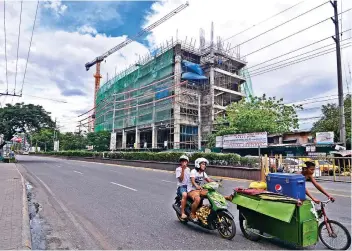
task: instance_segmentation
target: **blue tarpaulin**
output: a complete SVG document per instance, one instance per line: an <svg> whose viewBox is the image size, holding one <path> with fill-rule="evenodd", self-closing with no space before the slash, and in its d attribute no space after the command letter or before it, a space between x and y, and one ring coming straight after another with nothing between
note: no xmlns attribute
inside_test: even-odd
<svg viewBox="0 0 352 251"><path fill-rule="evenodd" d="M186 73L182 73L182 79L189 80L206 80L207 78L206 76L202 76L191 72L184 72Z"/></svg>
<svg viewBox="0 0 352 251"><path fill-rule="evenodd" d="M200 65L198 64L193 63L186 60L182 60L182 79L189 80L206 80L207 78L208 77L204 76L204 73Z"/></svg>

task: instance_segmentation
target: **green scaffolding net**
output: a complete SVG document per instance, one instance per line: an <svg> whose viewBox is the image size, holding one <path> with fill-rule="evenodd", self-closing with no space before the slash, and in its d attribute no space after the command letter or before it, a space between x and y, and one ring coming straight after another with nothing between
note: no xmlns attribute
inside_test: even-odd
<svg viewBox="0 0 352 251"><path fill-rule="evenodd" d="M128 69L107 82L100 88L97 94L96 105L95 131L112 130L112 128L119 129L136 126L145 125L157 122L165 121L171 119L172 100L173 72L173 64L174 56L173 49L171 49L149 61L147 64ZM115 112L115 120L113 123L113 109ZM114 99L115 101L115 109L114 108Z"/></svg>

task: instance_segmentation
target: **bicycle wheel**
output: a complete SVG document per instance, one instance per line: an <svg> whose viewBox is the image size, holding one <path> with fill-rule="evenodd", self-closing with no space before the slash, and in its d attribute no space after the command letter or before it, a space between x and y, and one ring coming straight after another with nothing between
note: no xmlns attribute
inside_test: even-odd
<svg viewBox="0 0 352 251"><path fill-rule="evenodd" d="M331 228L333 232L332 236L329 235L325 221L320 224L318 229L319 237L323 244L328 248L332 250L346 250L350 247L351 243L351 237L349 232L345 226L338 222L333 220L328 220L327 223L330 224Z"/></svg>

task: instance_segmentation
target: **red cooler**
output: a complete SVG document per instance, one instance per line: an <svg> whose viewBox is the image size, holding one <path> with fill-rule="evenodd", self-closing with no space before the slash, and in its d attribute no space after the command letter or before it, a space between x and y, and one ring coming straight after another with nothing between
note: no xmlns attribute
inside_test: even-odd
<svg viewBox="0 0 352 251"><path fill-rule="evenodd" d="M283 195L294 198L295 199L305 200L306 199L305 188L305 180L304 176L300 174L278 173L269 173L266 179L267 183L267 190L271 192L283 194Z"/></svg>

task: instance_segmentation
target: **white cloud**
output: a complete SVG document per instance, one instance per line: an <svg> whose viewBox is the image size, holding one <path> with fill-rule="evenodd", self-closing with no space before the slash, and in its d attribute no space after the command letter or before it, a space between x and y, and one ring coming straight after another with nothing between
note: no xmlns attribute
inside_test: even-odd
<svg viewBox="0 0 352 251"><path fill-rule="evenodd" d="M289 0L285 1L275 0L262 1L256 0L241 1L237 0L219 0L215 1L189 0L189 6L171 19L153 30L153 32L148 38L152 44L158 44L176 34L177 29L179 39L196 39L198 45L199 37L199 29L204 27L206 41L210 42L210 32L211 22L214 22L215 43L217 35L225 39L256 24L281 11L300 2L299 0ZM284 97L288 101L300 100L311 97L324 95L324 93L332 93L337 94L336 73L336 56L334 52L320 57L252 78L252 85L256 95L266 94L272 96ZM274 45L246 57L249 67L321 39L332 36L335 32L331 19L319 25ZM283 26L240 46L240 52L243 56L265 46L327 18L333 15L333 8L328 1L325 5ZM232 47L245 41L261 33L325 2L320 0L306 1L266 22L251 29L227 41L231 43ZM150 24L180 5L184 1L165 0L152 5L152 13L146 18L146 24ZM333 43L333 39L328 39L323 42L289 55L270 62L271 63L300 54L319 47ZM343 13L342 30L352 29L352 11ZM352 50L350 48L342 50L343 64L351 62ZM352 7L352 1L343 0L343 11ZM344 34L343 38L352 37L352 30ZM338 7L341 12L341 0L338 0ZM322 104L317 102L316 106Z"/></svg>
<svg viewBox="0 0 352 251"><path fill-rule="evenodd" d="M69 32L58 30L40 29L40 18L35 29L22 98L13 98L13 102L21 101L27 103L39 104L52 113L52 117L58 119L64 131L73 131L78 123L77 112L90 110L93 106L94 78L95 66L87 72L84 67L85 63L92 60L126 39L126 36L116 37L108 37L102 34L91 35L93 30L88 27L84 28L87 32L91 30L90 34L82 34L78 32ZM15 85L15 71L19 14L19 3L13 2L6 5L6 27L8 32L7 41L8 71L9 76L8 89L12 92ZM23 9L17 80L17 93L21 89L25 66L36 6L36 2L24 2ZM101 73L103 77L101 83L106 81L107 71L111 77L115 70L119 71L138 60L137 54L145 54L149 51L141 44L134 42L125 48L107 58L107 63L102 63ZM6 91L5 74L5 60L1 60L0 65L0 77L1 81L0 91ZM84 92L87 96L65 96L61 93L79 93ZM48 100L36 98L32 96L66 101L68 103L59 103ZM0 50L0 57L3 59L4 49L3 46ZM0 101L3 105L6 97L2 97ZM12 97L7 97L6 102L11 102ZM3 24L0 24L0 29L3 30ZM0 16L4 15L0 9ZM8 12L15 13L9 16Z"/></svg>
<svg viewBox="0 0 352 251"><path fill-rule="evenodd" d="M63 130L73 130L77 124L77 111L86 111L93 107L94 74L95 66L86 72L84 64L105 52L125 39L125 36L117 37L108 37L102 34L97 34L94 28L90 26L84 26L75 32L41 29L41 18L39 14L33 40L22 99L14 98L14 101L22 101L41 105L66 126ZM206 32L206 38L209 42L211 21L214 21L215 35L226 38L240 31L297 2L293 0L283 2L278 0L265 1L253 0L242 1L234 0L190 0L190 6L165 23L156 28L148 39L153 43L157 44L176 35L177 28L179 38L194 38L198 40L199 28L204 28ZM336 84L336 76L335 55L331 54L307 62L264 75L253 78L253 88L257 94L266 93L270 95L283 96L291 101L328 94L337 94L337 88L328 89ZM275 56L333 34L334 31L330 20L324 24L293 38L247 57L250 66ZM332 15L332 6L328 4L323 7L302 18L240 47L243 55L310 25ZM9 2L6 6L7 44L9 79L9 90L14 90L14 80L17 44L18 27L20 6L18 2ZM134 42L106 59L106 63L102 63L102 79L101 83L105 83L107 72L111 78L115 70L119 71L138 60L138 54L143 55L148 52L147 48L141 44ZM24 1L23 9L17 81L17 89L19 92L23 77L35 11L36 2ZM305 1L295 8L229 41L233 46L243 41L298 14L315 6L323 1ZM153 13L146 18L149 23L155 21L178 6L184 1L171 0L153 4ZM0 91L6 90L5 75L4 50L3 42L0 46ZM65 11L66 6L59 1L52 1L40 6L40 8L50 8L61 16ZM343 30L351 28L352 21L351 12L343 15ZM62 92L72 92L77 93L77 88L87 95L63 97ZM57 103L47 100L30 97L30 95L67 101L67 104ZM351 59L351 50L343 52L344 63ZM328 85L322 82L322 88L317 87L316 82L327 78L332 84ZM343 8L347 9L351 7L352 1L344 1ZM0 30L3 30L3 23L0 23ZM4 96L0 100L4 104ZM0 7L0 17L3 11ZM13 99L8 97L7 102Z"/></svg>
<svg viewBox="0 0 352 251"><path fill-rule="evenodd" d="M85 26L82 26L78 28L78 32L82 34L90 34L95 35L97 34L97 30L95 28L88 25L83 25Z"/></svg>
<svg viewBox="0 0 352 251"><path fill-rule="evenodd" d="M44 8L50 9L57 15L63 15L65 12L67 8L67 6L63 4L61 0L48 0L50 1L45 1L43 7L44 5Z"/></svg>

